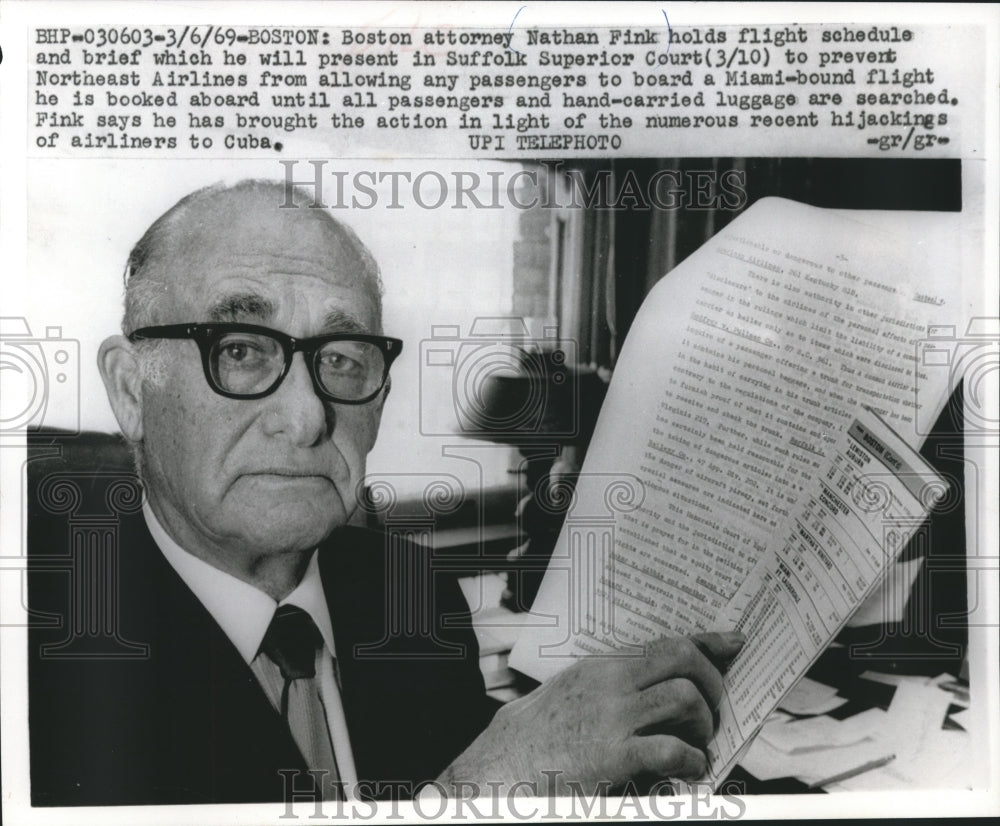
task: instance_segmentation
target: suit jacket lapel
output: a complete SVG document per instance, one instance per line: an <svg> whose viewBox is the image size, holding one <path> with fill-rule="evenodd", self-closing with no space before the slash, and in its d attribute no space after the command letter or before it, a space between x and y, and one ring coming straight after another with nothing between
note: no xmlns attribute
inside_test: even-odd
<svg viewBox="0 0 1000 826"><path fill-rule="evenodd" d="M146 629L151 640L151 667L157 681L152 691L156 704L157 733L156 770L162 786L171 786L182 796L189 790L214 801L282 799L283 781L277 770L306 768L280 717L270 703L253 674L214 619L166 561L148 533L140 516L124 549L123 563L134 568L134 575L144 578L146 587L134 591L152 596L152 605L135 606L135 615L154 623Z"/></svg>
<svg viewBox="0 0 1000 826"><path fill-rule="evenodd" d="M341 677L342 698L360 781L382 781L381 789L373 787L372 797L409 796L417 783L435 778L487 724L495 708L487 700L479 667L476 642L470 627L442 629L440 616L468 611L454 578L434 574L432 567L418 570L417 566L428 560L425 552L411 545L394 546L394 552L410 555L409 564L403 566L410 581L400 582L397 567L387 563L387 538L380 534L349 527L337 531L320 547L320 568L331 613ZM433 635L412 632L427 621L434 629ZM416 615L402 618L398 613L415 606Z"/></svg>

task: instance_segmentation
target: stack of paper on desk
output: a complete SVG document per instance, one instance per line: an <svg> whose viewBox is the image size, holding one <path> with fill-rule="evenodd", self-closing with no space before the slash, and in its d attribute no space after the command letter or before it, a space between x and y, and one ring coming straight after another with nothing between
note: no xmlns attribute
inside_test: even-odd
<svg viewBox="0 0 1000 826"><path fill-rule="evenodd" d="M895 694L888 711L874 708L840 721L823 716L790 722L786 719L769 720L740 762L744 769L760 780L794 777L806 783L817 783L830 790L887 790L917 787L927 789L961 787L968 776L969 735L965 732L941 729L954 696L938 687L937 683L918 677L897 677ZM828 784L822 784L822 780L846 774L891 755L893 759L883 765Z"/></svg>

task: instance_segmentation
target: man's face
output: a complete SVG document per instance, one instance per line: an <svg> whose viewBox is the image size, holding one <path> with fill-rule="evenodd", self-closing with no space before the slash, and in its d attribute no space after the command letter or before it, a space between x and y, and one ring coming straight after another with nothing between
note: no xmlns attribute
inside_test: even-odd
<svg viewBox="0 0 1000 826"><path fill-rule="evenodd" d="M193 552L234 560L305 550L345 523L356 506L356 488L364 473L366 456L375 442L384 396L361 406L326 403L316 396L302 353L296 353L287 376L275 392L263 399L243 400L218 396L207 384L195 341L166 341L165 375L144 388L142 406L144 473L152 507L176 540ZM377 297L361 274L355 250L323 222L301 210L280 211L268 203L244 208L214 211L171 244L169 287L158 312L158 323L241 321L265 325L298 338L330 332L378 331Z"/></svg>

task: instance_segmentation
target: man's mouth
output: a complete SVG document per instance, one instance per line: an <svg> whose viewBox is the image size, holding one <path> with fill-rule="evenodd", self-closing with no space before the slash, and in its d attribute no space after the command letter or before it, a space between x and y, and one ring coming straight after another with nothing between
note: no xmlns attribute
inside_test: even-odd
<svg viewBox="0 0 1000 826"><path fill-rule="evenodd" d="M320 477L327 478L327 474L323 471L317 470L286 469L282 468L270 468L261 470L254 471L249 475L268 475L290 477Z"/></svg>
<svg viewBox="0 0 1000 826"><path fill-rule="evenodd" d="M327 472L316 470L309 470L285 468L268 468L266 469L256 470L242 474L245 478L278 483L285 482L292 483L296 482L319 481L333 485L334 483Z"/></svg>

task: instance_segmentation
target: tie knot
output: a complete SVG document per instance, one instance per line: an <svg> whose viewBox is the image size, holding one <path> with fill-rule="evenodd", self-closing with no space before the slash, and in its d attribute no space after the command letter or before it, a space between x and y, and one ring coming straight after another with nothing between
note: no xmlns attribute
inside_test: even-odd
<svg viewBox="0 0 1000 826"><path fill-rule="evenodd" d="M315 676L315 655L322 642L321 636L311 616L301 608L291 605L284 605L277 609L262 642L261 649L279 668L283 678L287 681L303 678L311 678Z"/></svg>

